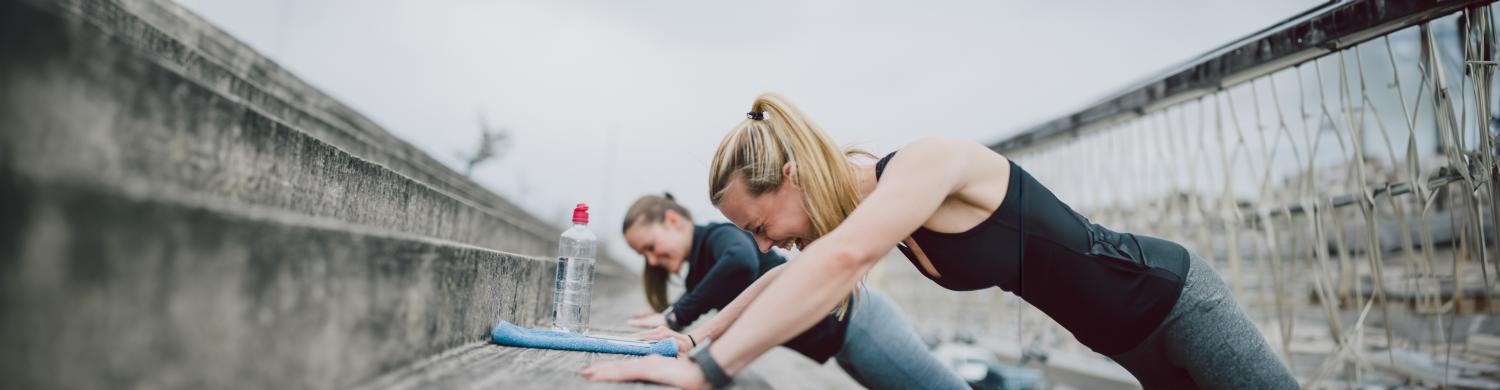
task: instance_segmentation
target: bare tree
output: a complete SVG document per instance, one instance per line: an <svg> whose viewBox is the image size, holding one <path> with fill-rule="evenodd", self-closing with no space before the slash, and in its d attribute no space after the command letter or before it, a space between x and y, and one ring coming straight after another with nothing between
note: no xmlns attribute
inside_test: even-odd
<svg viewBox="0 0 1500 390"><path fill-rule="evenodd" d="M460 153L460 157L466 162L464 174L470 176L474 168L483 163L499 158L510 145L511 138L509 129L492 126L483 114L479 114L480 138L472 153Z"/></svg>

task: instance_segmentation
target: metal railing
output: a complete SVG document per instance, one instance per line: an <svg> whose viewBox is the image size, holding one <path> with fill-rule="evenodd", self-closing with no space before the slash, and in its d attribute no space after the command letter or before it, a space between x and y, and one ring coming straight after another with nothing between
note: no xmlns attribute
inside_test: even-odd
<svg viewBox="0 0 1500 390"><path fill-rule="evenodd" d="M1500 308L1492 299L1500 278L1495 228L1500 225L1500 172L1496 168L1498 108L1492 96L1497 41L1490 1L1400 2L1371 0L1329 3L1204 55L1071 114L1033 127L991 146L1030 171L1061 198L1094 222L1124 231L1173 239L1211 261L1288 362L1316 361L1293 369L1310 386L1334 381L1369 382L1373 373L1442 384L1463 379L1445 363L1439 376L1401 356L1427 354L1461 362L1471 354L1467 327ZM1045 327L1017 333L1053 332ZM1481 359L1475 364L1500 366Z"/></svg>

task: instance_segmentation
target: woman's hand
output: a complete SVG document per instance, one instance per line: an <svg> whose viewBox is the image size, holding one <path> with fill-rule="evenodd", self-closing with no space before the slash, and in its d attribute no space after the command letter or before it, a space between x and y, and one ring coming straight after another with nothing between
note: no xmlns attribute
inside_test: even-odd
<svg viewBox="0 0 1500 390"><path fill-rule="evenodd" d="M679 358L686 358L687 354L696 344L694 340L683 334L674 331L664 326L660 326L653 329L636 333L631 336L635 338L651 340L657 340L671 338L676 341Z"/></svg>
<svg viewBox="0 0 1500 390"><path fill-rule="evenodd" d="M652 328L661 327L666 325L665 319L662 314L653 312L643 312L637 314L625 323L629 326L639 328Z"/></svg>
<svg viewBox="0 0 1500 390"><path fill-rule="evenodd" d="M709 389L708 385L699 366L690 360L684 359L673 359L658 355L653 355L637 359L594 363L584 367L580 372L587 380L599 382L614 382L643 381L663 384L686 389Z"/></svg>

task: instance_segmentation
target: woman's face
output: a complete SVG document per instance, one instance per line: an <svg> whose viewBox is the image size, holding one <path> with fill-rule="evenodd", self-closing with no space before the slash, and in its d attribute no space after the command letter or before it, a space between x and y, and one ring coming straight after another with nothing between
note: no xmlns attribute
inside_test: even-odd
<svg viewBox="0 0 1500 390"><path fill-rule="evenodd" d="M791 171L784 166L782 184L774 191L755 196L751 195L743 176L737 172L733 174L717 206L722 213L733 223L753 235L761 252L768 252L772 246L788 249L793 245L804 246L809 243L812 231L811 225L803 204L803 191L787 174Z"/></svg>
<svg viewBox="0 0 1500 390"><path fill-rule="evenodd" d="M655 223L637 222L624 232L626 243L635 251L645 257L648 266L663 268L672 273L677 273L692 247L693 226L689 220L674 211L668 210L661 221Z"/></svg>

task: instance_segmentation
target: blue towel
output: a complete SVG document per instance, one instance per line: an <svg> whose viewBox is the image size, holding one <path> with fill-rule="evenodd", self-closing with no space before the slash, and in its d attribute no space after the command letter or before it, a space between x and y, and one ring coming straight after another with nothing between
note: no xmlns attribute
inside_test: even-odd
<svg viewBox="0 0 1500 390"><path fill-rule="evenodd" d="M647 347L629 342L609 340L555 330L533 329L523 328L502 320L491 332L491 339L495 344L520 347L637 355L657 354L672 357L677 356L677 346L672 338L646 342Z"/></svg>

